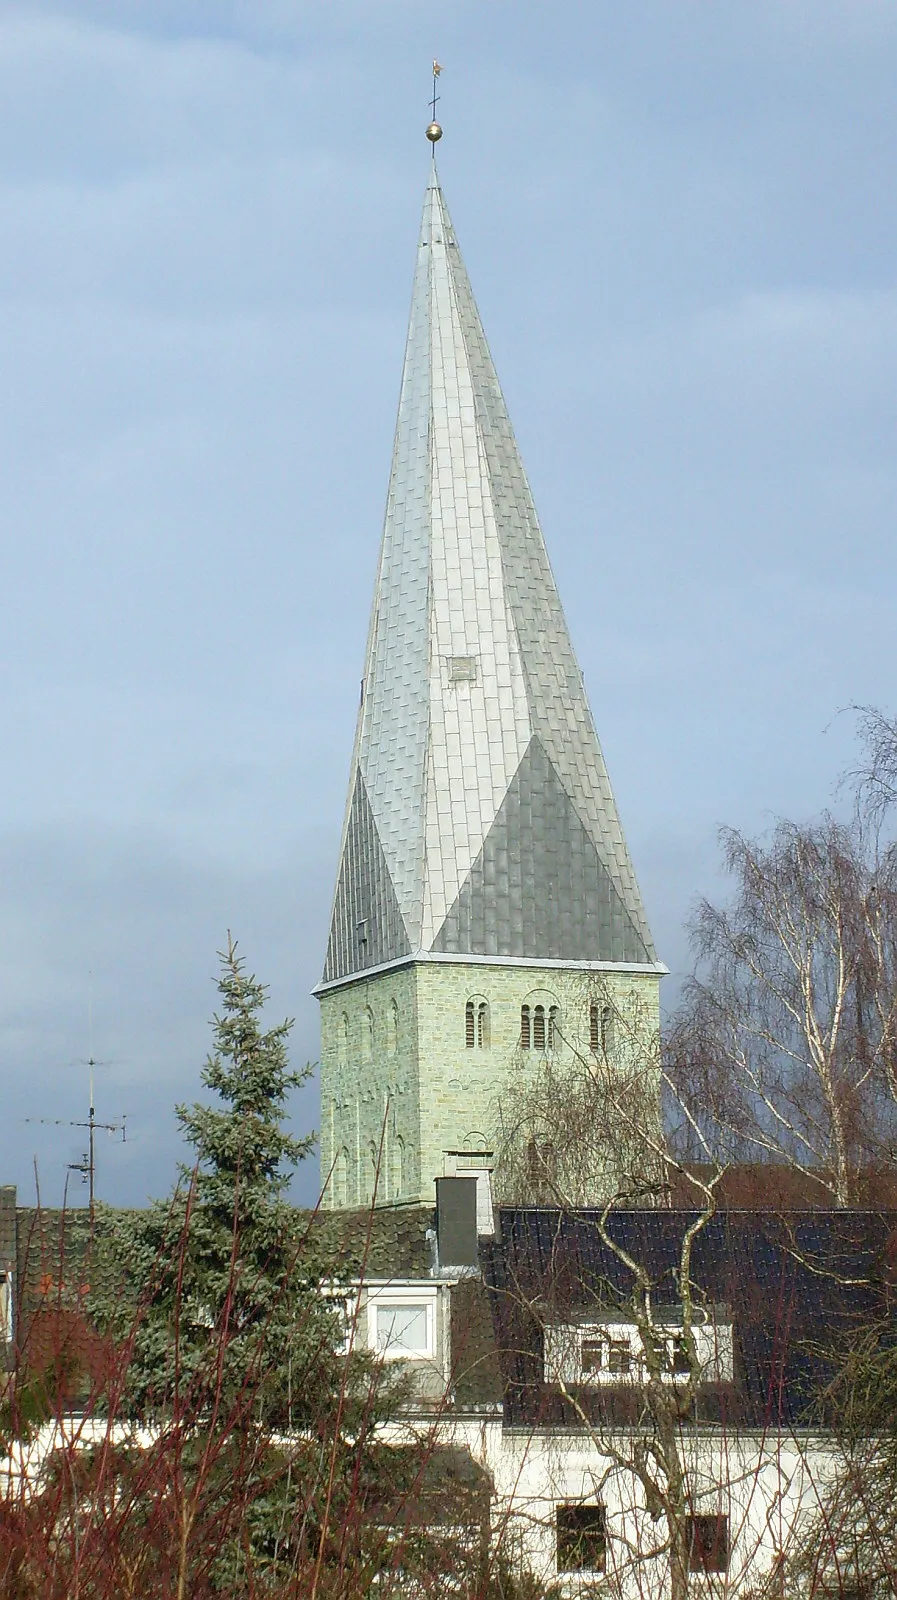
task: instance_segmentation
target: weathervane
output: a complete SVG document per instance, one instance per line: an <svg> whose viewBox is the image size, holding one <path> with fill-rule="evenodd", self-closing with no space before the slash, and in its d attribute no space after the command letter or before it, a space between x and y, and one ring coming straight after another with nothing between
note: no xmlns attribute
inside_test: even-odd
<svg viewBox="0 0 897 1600"><path fill-rule="evenodd" d="M433 90L431 100L431 122L426 131L426 136L433 147L433 155L435 160L435 144L442 136L443 131L436 119L436 106L440 97L437 92L437 81L442 71L442 65L434 58L432 66L433 78Z"/></svg>

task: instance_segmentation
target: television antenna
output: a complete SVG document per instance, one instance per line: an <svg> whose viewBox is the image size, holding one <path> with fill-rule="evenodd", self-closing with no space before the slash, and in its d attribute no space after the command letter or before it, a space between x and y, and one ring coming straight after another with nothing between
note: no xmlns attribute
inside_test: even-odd
<svg viewBox="0 0 897 1600"><path fill-rule="evenodd" d="M43 1125L64 1126L87 1130L87 1149L80 1161L67 1163L69 1170L80 1173L88 1186L88 1206L90 1227L93 1232L95 1209L96 1147L96 1132L105 1131L111 1134L121 1133L122 1143L126 1143L126 1115L113 1122L100 1121L96 1118L94 1088L94 1069L99 1064L91 1055L86 1064L89 1069L89 1107L87 1120L38 1118L25 1118L27 1122Z"/></svg>

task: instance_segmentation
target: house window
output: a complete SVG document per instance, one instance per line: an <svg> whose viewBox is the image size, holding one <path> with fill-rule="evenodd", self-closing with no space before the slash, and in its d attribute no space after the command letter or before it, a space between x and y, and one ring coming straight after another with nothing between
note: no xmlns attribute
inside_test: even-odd
<svg viewBox="0 0 897 1600"><path fill-rule="evenodd" d="M477 1048L482 1049L488 1049L490 1044L489 1029L489 1011L488 1004L482 1000L477 1006Z"/></svg>
<svg viewBox="0 0 897 1600"><path fill-rule="evenodd" d="M616 1375L624 1375L630 1373L632 1364L632 1356L631 1347L628 1339L610 1338L607 1345L607 1368L610 1373Z"/></svg>
<svg viewBox="0 0 897 1600"><path fill-rule="evenodd" d="M581 1370L584 1376L602 1370L604 1363L604 1345L602 1339L584 1338L581 1345Z"/></svg>
<svg viewBox="0 0 897 1600"><path fill-rule="evenodd" d="M521 1034L520 1043L522 1048L529 1049L532 1047L532 1031L531 1010L528 1005L521 1006Z"/></svg>
<svg viewBox="0 0 897 1600"><path fill-rule="evenodd" d="M533 1010L532 1033L532 1047L538 1052L544 1055L546 1042L545 1009L543 1005L536 1005Z"/></svg>
<svg viewBox="0 0 897 1600"><path fill-rule="evenodd" d="M692 1369L692 1361L687 1341L683 1335L674 1335L667 1343L666 1351L669 1370L673 1373L679 1375L690 1376Z"/></svg>
<svg viewBox="0 0 897 1600"><path fill-rule="evenodd" d="M429 1300L415 1300L410 1298L403 1300L373 1298L369 1301L370 1329L372 1344L377 1353L389 1359L421 1359L432 1358L434 1351L434 1303Z"/></svg>
<svg viewBox="0 0 897 1600"><path fill-rule="evenodd" d="M598 1504L563 1504L556 1507L556 1564L558 1572L603 1572L606 1564L606 1519L604 1506Z"/></svg>
<svg viewBox="0 0 897 1600"><path fill-rule="evenodd" d="M469 1000L466 1005L465 1012L465 1040L466 1048L471 1049L475 1048L476 1038L476 1029L475 1008L473 1000Z"/></svg>
<svg viewBox="0 0 897 1600"><path fill-rule="evenodd" d="M643 1336L637 1325L611 1321L604 1325L547 1323L544 1328L544 1370L546 1383L580 1384L592 1387L617 1384L628 1385L643 1378L645 1363ZM699 1384L733 1381L733 1331L731 1321L693 1325L687 1339L682 1329L655 1329L647 1336L661 1356L661 1380L672 1386L693 1375ZM536 1190L538 1179L548 1177L549 1148L530 1143L528 1148L530 1185Z"/></svg>
<svg viewBox="0 0 897 1600"><path fill-rule="evenodd" d="M689 1570L693 1572L727 1572L729 1562L729 1518L724 1514L701 1514L690 1517L687 1522L687 1536L689 1551Z"/></svg>

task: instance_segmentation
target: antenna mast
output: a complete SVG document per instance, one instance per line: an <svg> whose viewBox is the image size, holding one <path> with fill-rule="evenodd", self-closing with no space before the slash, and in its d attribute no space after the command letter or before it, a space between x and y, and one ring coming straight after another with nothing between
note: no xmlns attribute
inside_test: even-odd
<svg viewBox="0 0 897 1600"><path fill-rule="evenodd" d="M112 1134L121 1133L122 1143L126 1143L126 1114L114 1122L98 1121L96 1117L94 1089L94 1069L97 1064L92 1055L88 1058L89 1076L89 1100L88 1119L82 1120L36 1118L26 1118L26 1122L33 1122L44 1125L63 1126L86 1129L88 1134L88 1148L80 1162L68 1162L68 1169L80 1173L88 1186L88 1206L90 1231L93 1235L95 1211L96 1144L95 1137L97 1131L106 1131Z"/></svg>

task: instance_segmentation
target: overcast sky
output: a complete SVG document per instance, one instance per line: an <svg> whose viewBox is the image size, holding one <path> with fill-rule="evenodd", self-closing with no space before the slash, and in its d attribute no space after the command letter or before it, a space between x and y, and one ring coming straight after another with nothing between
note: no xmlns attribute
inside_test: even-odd
<svg viewBox="0 0 897 1600"><path fill-rule="evenodd" d="M98 1057L97 1116L128 1114L128 1145L99 1144L99 1196L133 1204L169 1189L179 1153L173 1102L198 1095L219 949L229 926L271 993L271 1019L293 1014L296 1064L318 1055L316 1002L387 481L417 230L427 171L428 63L442 59L440 172L540 512L659 951L676 975L688 961L684 925L698 893L721 894L715 832L723 821L760 832L779 814L806 818L830 802L838 773L855 758L850 703L897 708L894 620L897 6L890 0L611 0L358 0L86 0L70 4L0 5L0 272L2 539L0 866L0 1177L31 1199L36 1156L45 1200L58 1202L82 1134L24 1119L85 1116L88 1053ZM296 1101L300 1129L318 1120L313 1089ZM294 1191L308 1200L318 1176L308 1167Z"/></svg>

